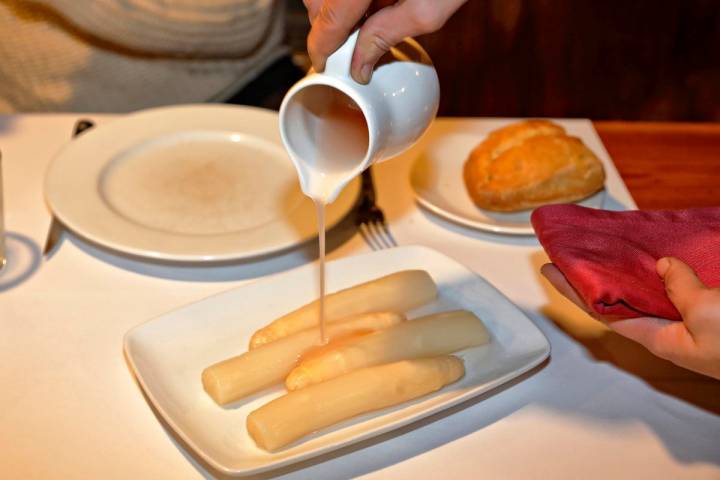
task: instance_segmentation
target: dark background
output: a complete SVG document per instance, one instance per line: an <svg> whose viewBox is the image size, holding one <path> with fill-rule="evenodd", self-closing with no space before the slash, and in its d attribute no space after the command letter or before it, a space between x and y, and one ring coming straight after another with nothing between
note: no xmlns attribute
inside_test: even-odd
<svg viewBox="0 0 720 480"><path fill-rule="evenodd" d="M418 39L427 49L437 68L442 88L440 114L452 116L504 116L521 117L546 116L603 119L696 121L720 121L720 0L469 0L440 31ZM296 52L302 53L309 24L301 0L288 0L288 41Z"/></svg>

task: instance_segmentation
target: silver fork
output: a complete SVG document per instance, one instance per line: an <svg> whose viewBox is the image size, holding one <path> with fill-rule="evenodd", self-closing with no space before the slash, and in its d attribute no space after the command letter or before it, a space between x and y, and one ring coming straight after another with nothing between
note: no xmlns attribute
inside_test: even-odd
<svg viewBox="0 0 720 480"><path fill-rule="evenodd" d="M380 208L376 205L376 193L370 168L368 168L361 174L361 199L356 212L356 225L360 234L368 245L374 250L396 247L397 244L386 223L384 214Z"/></svg>

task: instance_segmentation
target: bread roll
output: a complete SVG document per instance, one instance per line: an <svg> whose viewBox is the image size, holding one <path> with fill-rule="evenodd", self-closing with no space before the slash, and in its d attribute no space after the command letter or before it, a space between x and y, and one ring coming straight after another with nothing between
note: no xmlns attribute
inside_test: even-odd
<svg viewBox="0 0 720 480"><path fill-rule="evenodd" d="M601 162L578 138L569 136L561 126L545 120L529 120L509 125L493 132L471 152L464 166L464 178L467 189L473 201L478 207L489 210L507 212L529 209L545 204L571 202L587 197L603 188L605 173Z"/></svg>

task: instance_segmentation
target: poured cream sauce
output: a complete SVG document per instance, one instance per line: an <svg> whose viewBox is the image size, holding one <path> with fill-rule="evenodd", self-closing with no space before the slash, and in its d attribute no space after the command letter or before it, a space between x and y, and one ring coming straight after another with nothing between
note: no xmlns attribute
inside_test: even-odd
<svg viewBox="0 0 720 480"><path fill-rule="evenodd" d="M326 343L325 326L325 272L326 238L325 209L329 199L339 188L350 180L367 153L369 141L368 127L362 111L348 96L335 89L328 89L322 99L322 104L315 107L312 115L306 118L306 131L315 138L311 139L316 146L315 158L304 158L298 159L306 166L305 173L307 177L305 192L315 203L317 212L319 239L319 315L318 321L322 343Z"/></svg>

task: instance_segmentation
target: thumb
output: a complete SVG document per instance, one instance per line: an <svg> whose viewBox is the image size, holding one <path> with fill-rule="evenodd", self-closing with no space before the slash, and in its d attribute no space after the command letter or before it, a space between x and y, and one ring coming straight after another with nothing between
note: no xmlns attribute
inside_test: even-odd
<svg viewBox="0 0 720 480"><path fill-rule="evenodd" d="M369 82L372 74L372 70L377 61L394 46L402 42L405 38L423 34L439 29L446 19L443 11L439 9L427 8L421 2L403 1L385 7L370 16L361 27L352 62L352 75L355 80L364 84Z"/></svg>
<svg viewBox="0 0 720 480"><path fill-rule="evenodd" d="M308 12L308 16L311 23L313 23L315 19L318 15L323 2L323 0L302 0Z"/></svg>
<svg viewBox="0 0 720 480"><path fill-rule="evenodd" d="M678 310L684 319L688 311L697 302L697 296L706 290L707 288L697 276L693 269L681 260L671 257L664 257L657 261L656 266L657 273L661 276L665 284L666 291L671 301Z"/></svg>

